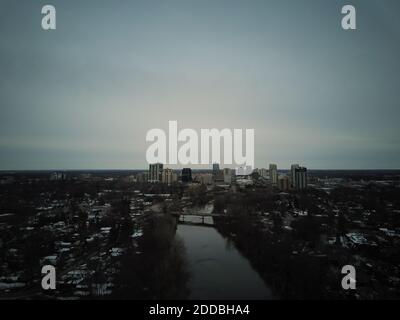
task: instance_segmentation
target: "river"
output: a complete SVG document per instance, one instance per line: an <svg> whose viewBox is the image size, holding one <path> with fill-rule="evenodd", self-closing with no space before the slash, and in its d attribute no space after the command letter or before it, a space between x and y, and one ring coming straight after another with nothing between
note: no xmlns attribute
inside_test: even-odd
<svg viewBox="0 0 400 320"><path fill-rule="evenodd" d="M191 292L190 299L272 299L274 298L269 287L266 286L264 282L258 274L251 266L248 260L242 256L232 243L222 237L213 226L209 226L178 224L176 236L180 238L184 244L191 274L191 279L189 283L189 287ZM186 217L184 221L196 222L200 222L202 218L194 217ZM212 224L212 217L207 217L204 222Z"/></svg>

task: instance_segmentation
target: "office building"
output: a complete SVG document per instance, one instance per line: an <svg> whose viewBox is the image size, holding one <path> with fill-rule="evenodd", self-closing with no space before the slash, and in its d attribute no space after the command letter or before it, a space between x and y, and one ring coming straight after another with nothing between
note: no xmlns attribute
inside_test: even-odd
<svg viewBox="0 0 400 320"><path fill-rule="evenodd" d="M218 163L214 163L213 166L213 173L215 173L219 171L220 170L219 165Z"/></svg>
<svg viewBox="0 0 400 320"><path fill-rule="evenodd" d="M192 182L192 170L189 168L183 168L181 174L181 179L183 183L187 183Z"/></svg>

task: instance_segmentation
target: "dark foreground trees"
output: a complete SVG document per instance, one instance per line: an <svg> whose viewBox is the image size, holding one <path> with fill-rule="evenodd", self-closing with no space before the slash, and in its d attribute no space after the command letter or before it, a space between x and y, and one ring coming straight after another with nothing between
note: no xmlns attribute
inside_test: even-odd
<svg viewBox="0 0 400 320"><path fill-rule="evenodd" d="M121 271L118 276L117 281L117 288L114 294L114 298L125 299L184 299L188 297L189 291L187 287L187 283L190 277L185 256L184 246L180 240L175 237L175 229L176 223L171 216L164 214L159 214L151 217L146 221L143 232L143 237L138 241L137 245L130 246L123 258L121 262Z"/></svg>

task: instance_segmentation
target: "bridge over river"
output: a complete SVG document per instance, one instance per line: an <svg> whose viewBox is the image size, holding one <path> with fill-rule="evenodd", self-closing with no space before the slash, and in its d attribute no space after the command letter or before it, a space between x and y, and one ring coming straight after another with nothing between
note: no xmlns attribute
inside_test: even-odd
<svg viewBox="0 0 400 320"><path fill-rule="evenodd" d="M222 217L226 217L226 214L210 213L186 212L175 212L171 214L176 217L178 221L179 224L184 224L199 225L197 224L208 226L213 225L213 223L207 223L206 219L207 220L211 220L206 218ZM202 220L200 221L194 221L197 220L192 218L199 218Z"/></svg>

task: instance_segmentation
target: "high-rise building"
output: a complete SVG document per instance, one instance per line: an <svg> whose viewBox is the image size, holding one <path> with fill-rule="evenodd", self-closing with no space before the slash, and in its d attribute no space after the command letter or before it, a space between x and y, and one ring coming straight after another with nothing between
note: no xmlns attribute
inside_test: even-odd
<svg viewBox="0 0 400 320"><path fill-rule="evenodd" d="M275 164L270 164L269 167L269 176L270 180L273 185L277 185L278 179L277 165Z"/></svg>
<svg viewBox="0 0 400 320"><path fill-rule="evenodd" d="M278 187L281 191L285 191L289 190L290 182L289 177L285 176L280 176L278 179Z"/></svg>
<svg viewBox="0 0 400 320"><path fill-rule="evenodd" d="M167 168L162 171L162 183L164 183L170 185L178 181L177 177L178 178L177 174L171 169L170 169Z"/></svg>
<svg viewBox="0 0 400 320"><path fill-rule="evenodd" d="M295 170L299 168L299 164L292 164L291 167L291 185L294 189L296 186L296 177Z"/></svg>
<svg viewBox="0 0 400 320"><path fill-rule="evenodd" d="M189 168L184 168L182 169L181 178L182 182L185 183L192 182L192 170Z"/></svg>
<svg viewBox="0 0 400 320"><path fill-rule="evenodd" d="M267 179L268 177L268 170L264 168L263 168L259 169L260 178L261 177Z"/></svg>
<svg viewBox="0 0 400 320"><path fill-rule="evenodd" d="M214 163L213 166L213 172L214 174L220 170L219 165L218 163Z"/></svg>
<svg viewBox="0 0 400 320"><path fill-rule="evenodd" d="M223 171L223 175L224 183L229 184L231 184L235 182L235 171L234 169L226 168Z"/></svg>
<svg viewBox="0 0 400 320"><path fill-rule="evenodd" d="M152 183L161 182L162 180L162 178L163 164L159 163L154 163L156 164L150 164L149 167L149 173L148 182Z"/></svg>
<svg viewBox="0 0 400 320"><path fill-rule="evenodd" d="M300 190L308 188L307 187L307 168L303 167L300 167L295 169L295 179L296 183L295 187Z"/></svg>

